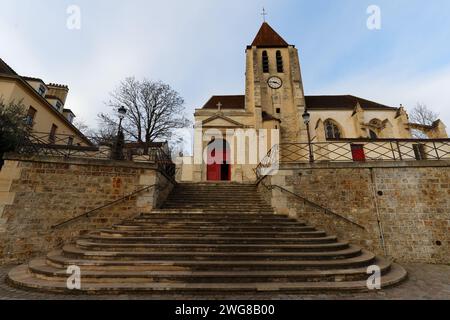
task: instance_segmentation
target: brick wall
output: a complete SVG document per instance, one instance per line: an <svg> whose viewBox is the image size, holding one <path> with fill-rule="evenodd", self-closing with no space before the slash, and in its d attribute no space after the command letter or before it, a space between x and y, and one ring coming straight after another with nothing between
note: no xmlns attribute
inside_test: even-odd
<svg viewBox="0 0 450 320"><path fill-rule="evenodd" d="M143 212L147 212L154 207L158 207L171 190L173 184L151 165L95 160L67 160L45 157L25 158L11 155L0 172L0 261L23 261L33 256L41 255L70 241L78 235L89 231L107 227ZM154 184L158 186L115 205L96 212L92 217L79 220L55 230L50 227L54 225L121 198L138 190Z"/></svg>
<svg viewBox="0 0 450 320"><path fill-rule="evenodd" d="M386 255L403 262L450 263L450 162L440 161L420 161L391 163L383 162L371 163L313 164L284 165L276 176L268 177L258 187L279 213L286 213L305 220L331 233L372 250L381 255ZM306 198L364 227L360 228L328 212L313 207L298 200L287 192L283 192L278 189L268 191L264 186L277 185Z"/></svg>

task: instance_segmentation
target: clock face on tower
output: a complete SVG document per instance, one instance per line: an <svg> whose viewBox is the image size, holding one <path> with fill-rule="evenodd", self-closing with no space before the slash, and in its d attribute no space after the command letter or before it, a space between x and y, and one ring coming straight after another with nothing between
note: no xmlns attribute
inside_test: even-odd
<svg viewBox="0 0 450 320"><path fill-rule="evenodd" d="M279 89L281 88L283 83L282 84L282 79L278 78L280 77L273 76L268 79L268 84L270 88L275 89Z"/></svg>

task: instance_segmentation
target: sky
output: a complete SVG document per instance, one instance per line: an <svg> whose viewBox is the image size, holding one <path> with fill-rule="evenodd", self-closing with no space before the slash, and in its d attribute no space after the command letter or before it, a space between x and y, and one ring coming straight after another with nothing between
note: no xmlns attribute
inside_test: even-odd
<svg viewBox="0 0 450 320"><path fill-rule="evenodd" d="M79 118L92 127L97 126L96 115L109 109L105 104L111 91L127 76L165 81L185 98L186 114L191 117L195 108L199 108L214 94L245 94L245 47L251 43L262 23L261 11L264 6L268 13L267 20L276 31L299 50L304 86L306 95L351 94L393 106L403 105L412 109L419 101L439 113L442 120L450 126L450 1L446 0L248 0L168 0L164 1L144 0L119 1L115 0L0 0L0 57L21 75L41 78L45 81L66 84L70 89L66 106L74 111ZM380 10L381 26L375 30L367 28L367 8L375 4ZM80 9L80 29L69 29L66 22L74 16L66 11L73 4Z"/></svg>

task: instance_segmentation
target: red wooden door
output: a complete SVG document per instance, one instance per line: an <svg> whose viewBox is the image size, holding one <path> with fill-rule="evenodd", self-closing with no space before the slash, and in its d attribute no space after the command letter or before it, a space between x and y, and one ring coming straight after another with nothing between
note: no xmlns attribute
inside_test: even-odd
<svg viewBox="0 0 450 320"><path fill-rule="evenodd" d="M225 150L218 150L220 151L213 150L211 153L211 157L208 161L207 170L207 181L226 181L231 180L231 167L226 163L229 163L229 153ZM228 170L224 170L224 166L228 166ZM211 163L213 159L215 162Z"/></svg>
<svg viewBox="0 0 450 320"><path fill-rule="evenodd" d="M366 159L364 149L364 145L357 144L353 144L352 146L351 144L351 149L353 160L354 161L365 161Z"/></svg>

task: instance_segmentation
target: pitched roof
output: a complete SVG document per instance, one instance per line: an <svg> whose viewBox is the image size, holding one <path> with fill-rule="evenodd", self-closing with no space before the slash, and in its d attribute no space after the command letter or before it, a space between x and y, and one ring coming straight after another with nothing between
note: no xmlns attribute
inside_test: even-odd
<svg viewBox="0 0 450 320"><path fill-rule="evenodd" d="M356 106L358 102L363 109L368 110L397 110L398 108L391 107L371 101L354 96L350 95L328 95L326 96L305 96L306 104L307 109L311 110L332 109L348 109L353 110Z"/></svg>
<svg viewBox="0 0 450 320"><path fill-rule="evenodd" d="M218 109L218 107L219 101L222 106L221 105L221 109L245 109L245 95L222 95L220 96L212 96L208 102L203 106L203 109Z"/></svg>
<svg viewBox="0 0 450 320"><path fill-rule="evenodd" d="M289 45L267 22L264 22L261 27L253 42L251 46L262 47L288 47Z"/></svg>
<svg viewBox="0 0 450 320"><path fill-rule="evenodd" d="M0 58L0 73L11 75L18 75L5 61Z"/></svg>

